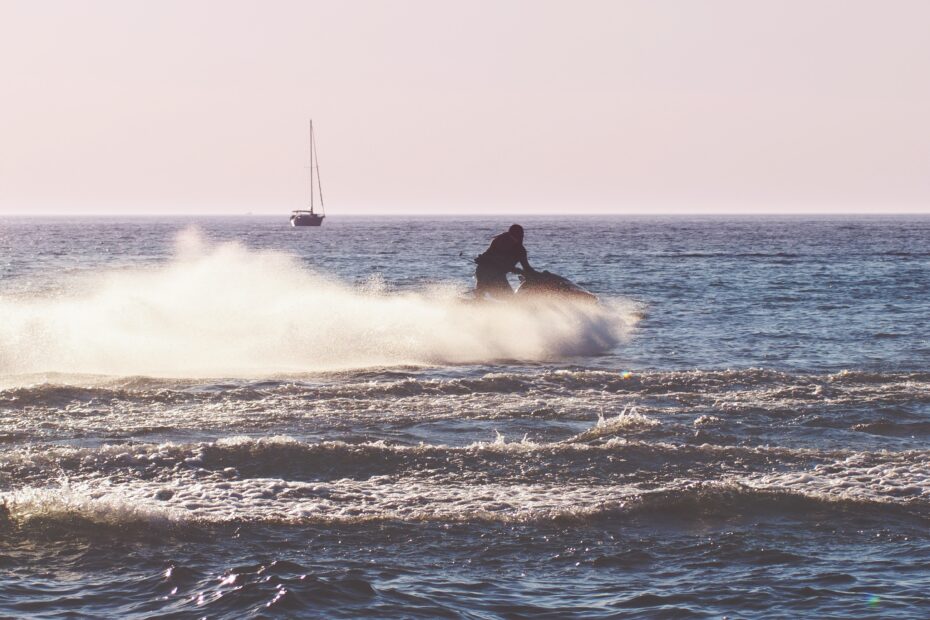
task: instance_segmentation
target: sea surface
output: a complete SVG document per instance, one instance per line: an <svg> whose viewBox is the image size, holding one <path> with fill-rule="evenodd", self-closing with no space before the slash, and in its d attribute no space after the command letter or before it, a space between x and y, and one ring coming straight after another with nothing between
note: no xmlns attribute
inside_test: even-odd
<svg viewBox="0 0 930 620"><path fill-rule="evenodd" d="M569 278L599 295L601 304L466 302L475 257L511 218L327 218L322 228L291 229L279 218L0 218L0 618L120 618L368 617L377 618L923 618L930 611L930 217L788 218L522 217L531 264Z"/></svg>

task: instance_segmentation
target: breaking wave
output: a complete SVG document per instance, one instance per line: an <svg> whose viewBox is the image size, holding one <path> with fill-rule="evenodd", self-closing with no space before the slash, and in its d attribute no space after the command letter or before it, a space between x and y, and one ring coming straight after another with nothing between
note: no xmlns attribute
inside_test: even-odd
<svg viewBox="0 0 930 620"><path fill-rule="evenodd" d="M930 373L906 372L869 373L844 371L828 374L796 374L751 368L739 370L648 371L639 372L572 369L490 372L476 376L449 378L422 377L386 372L375 375L367 371L346 373L283 376L268 380L217 383L208 379L167 379L148 377L106 377L87 375L60 376L45 374L20 377L26 385L5 388L0 385L0 409L26 407L74 407L80 404L135 401L146 404L221 403L263 401L289 397L318 400L346 398L395 400L403 398L484 395L570 395L612 394L651 397L703 398L719 403L722 397L750 399L749 404L771 406L778 403L821 402L922 403L930 400Z"/></svg>
<svg viewBox="0 0 930 620"><path fill-rule="evenodd" d="M803 517L813 509L829 513L868 510L879 515L924 517L930 496L925 451L878 454L871 453L657 444L619 440L600 445L497 440L460 447L391 445L380 442L353 444L338 442L307 443L285 436L260 439L234 436L210 443L60 448L11 454L2 467L25 485L0 494L0 529L86 531L263 524L361 523L369 521L475 523L516 523L625 518L725 518L756 513Z"/></svg>
<svg viewBox="0 0 930 620"><path fill-rule="evenodd" d="M179 235L176 254L167 264L155 268L112 270L90 276L70 275L59 292L0 298L0 377L52 372L126 376L135 375L185 377L248 376L386 366L474 363L502 360L542 361L610 351L627 333L638 317L632 306L615 301L593 308L564 302L524 305L463 304L455 287L438 285L418 292L389 292L377 281L357 288L305 268L295 258L278 252L253 251L232 243L209 246L195 231Z"/></svg>
<svg viewBox="0 0 930 620"><path fill-rule="evenodd" d="M605 520L726 520L750 515L804 519L816 514L827 520L844 516L926 520L926 501L901 502L875 497L817 493L793 488L759 488L739 482L676 483L654 490L621 485L604 486L533 484L484 484L476 487L411 482L405 490L391 484L375 490L368 485L347 482L337 491L304 483L269 481L263 491L242 485L210 490L205 505L193 510L148 498L154 487L141 484L95 492L85 485L47 489L25 489L9 493L0 507L0 533L14 531L28 535L33 532L65 536L103 534L120 537L158 536L160 532L224 526L269 526L346 525L379 522L405 523L424 522L483 525L490 523L587 523ZM242 495L256 503L228 510L228 501ZM349 506L339 506L340 496L353 496L365 501ZM281 495L290 499L278 501L264 498Z"/></svg>

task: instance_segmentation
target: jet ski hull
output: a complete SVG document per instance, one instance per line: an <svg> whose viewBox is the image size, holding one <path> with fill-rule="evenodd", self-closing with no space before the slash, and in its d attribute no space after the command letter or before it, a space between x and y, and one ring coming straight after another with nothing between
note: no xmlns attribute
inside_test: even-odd
<svg viewBox="0 0 930 620"><path fill-rule="evenodd" d="M539 271L535 272L524 272L520 274L521 283L516 292L517 299L557 299L587 303L598 303L597 296L578 285L563 277L548 271Z"/></svg>

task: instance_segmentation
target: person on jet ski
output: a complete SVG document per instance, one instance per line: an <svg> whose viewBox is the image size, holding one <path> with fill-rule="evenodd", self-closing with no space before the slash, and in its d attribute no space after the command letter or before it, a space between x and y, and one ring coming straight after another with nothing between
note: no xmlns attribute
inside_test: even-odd
<svg viewBox="0 0 930 620"><path fill-rule="evenodd" d="M477 299L482 299L486 293L492 297L505 297L512 296L514 292L506 277L508 273L514 272L517 262L521 265L524 271L531 273L535 271L529 264L527 258L527 252L523 245L524 233L522 226L515 224L510 227L508 231L493 238L488 249L476 258L476 284L475 295Z"/></svg>

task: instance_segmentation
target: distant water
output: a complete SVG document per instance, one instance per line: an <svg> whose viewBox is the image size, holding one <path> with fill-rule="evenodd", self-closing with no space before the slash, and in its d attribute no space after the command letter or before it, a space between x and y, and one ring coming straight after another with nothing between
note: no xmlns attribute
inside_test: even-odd
<svg viewBox="0 0 930 620"><path fill-rule="evenodd" d="M511 219L329 218L321 229L290 229L283 218L0 219L0 595L1 617L423 617L513 618L926 617L930 601L930 218L522 218L532 264L567 276L602 296L599 308L546 304L532 308L470 305L459 300L471 283L471 260Z"/></svg>

